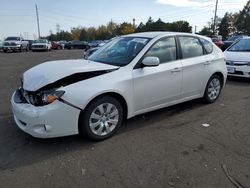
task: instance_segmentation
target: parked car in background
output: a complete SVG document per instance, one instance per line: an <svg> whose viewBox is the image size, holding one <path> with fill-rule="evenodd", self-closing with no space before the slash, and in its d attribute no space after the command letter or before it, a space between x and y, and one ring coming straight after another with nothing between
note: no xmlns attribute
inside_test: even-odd
<svg viewBox="0 0 250 188"><path fill-rule="evenodd" d="M92 41L89 43L90 47L94 48L97 47L102 43L104 42L101 40L95 40L93 41Z"/></svg>
<svg viewBox="0 0 250 188"><path fill-rule="evenodd" d="M240 35L235 35L237 36L233 36L229 38L225 41L223 41L223 45L221 47L222 51L224 51L235 42L241 39L242 38L244 38L248 36Z"/></svg>
<svg viewBox="0 0 250 188"><path fill-rule="evenodd" d="M223 41L221 39L214 37L213 36L212 41L220 48L221 48L223 44Z"/></svg>
<svg viewBox="0 0 250 188"><path fill-rule="evenodd" d="M32 45L34 40L24 40L28 42L28 45L30 51L32 49Z"/></svg>
<svg viewBox="0 0 250 188"><path fill-rule="evenodd" d="M250 78L250 37L246 38L243 38L234 43L234 44L227 49L224 53L226 57L226 62L228 73L229 76L233 76Z"/></svg>
<svg viewBox="0 0 250 188"><path fill-rule="evenodd" d="M1 39L0 41L0 49L1 51L3 47L3 43Z"/></svg>
<svg viewBox="0 0 250 188"><path fill-rule="evenodd" d="M108 138L117 132L124 120L144 113L201 97L208 103L212 103L217 100L226 81L227 75L226 65L222 51L207 38L202 36L184 33L151 32L128 35L112 40L93 54L86 60L63 60L44 63L32 68L24 73L20 88L14 92L11 101L15 122L21 130L35 137L47 138L71 135L80 133L94 140L102 140Z"/></svg>
<svg viewBox="0 0 250 188"><path fill-rule="evenodd" d="M63 50L65 47L65 43L66 45L67 41L58 41L58 43L62 48Z"/></svg>
<svg viewBox="0 0 250 188"><path fill-rule="evenodd" d="M89 49L84 51L84 53L83 58L85 59L89 59L87 58L103 46L111 40L107 40L105 41L104 41L97 46L99 47L92 47Z"/></svg>
<svg viewBox="0 0 250 188"><path fill-rule="evenodd" d="M46 39L38 39L40 40L35 40L32 45L32 49L33 53L35 51L50 51L52 46L51 47L51 42L50 42Z"/></svg>
<svg viewBox="0 0 250 188"><path fill-rule="evenodd" d="M84 57L84 59L88 59L88 57L98 50L100 47L94 47L96 48L91 48L86 51L84 51L83 59Z"/></svg>
<svg viewBox="0 0 250 188"><path fill-rule="evenodd" d="M52 41L51 43L52 47L52 49L57 50L65 49L64 48L64 46L60 43L56 41Z"/></svg>
<svg viewBox="0 0 250 188"><path fill-rule="evenodd" d="M28 42L26 41L21 37L7 37L4 42L3 45L3 50L6 54L7 51L17 51L22 52L24 50L28 51L29 49Z"/></svg>
<svg viewBox="0 0 250 188"><path fill-rule="evenodd" d="M64 47L64 48L69 49L83 49L90 48L89 44L85 41L71 41L67 43L66 43Z"/></svg>

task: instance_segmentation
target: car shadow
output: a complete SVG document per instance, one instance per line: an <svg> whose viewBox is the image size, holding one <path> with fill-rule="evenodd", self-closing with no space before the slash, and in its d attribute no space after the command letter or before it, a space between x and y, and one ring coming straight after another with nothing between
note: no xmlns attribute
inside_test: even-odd
<svg viewBox="0 0 250 188"><path fill-rule="evenodd" d="M8 117L8 118L4 120L4 124L8 124L8 128L1 133L0 134L0 144L4 147L0 151L0 170L10 170L22 166L24 166L43 161L47 159L55 157L65 153L81 150L90 151L98 145L105 144L105 141L99 142L93 142L85 139L77 135L58 138L44 139L40 139L32 137L23 132L17 128L14 122L12 117ZM175 115L180 114L205 105L200 99L198 99L158 110L152 112L137 116L131 119L125 121L123 125L116 135L111 139L117 139L117 137L137 129L148 126L152 124L160 121L164 119L165 120ZM167 127L170 129L173 127Z"/></svg>
<svg viewBox="0 0 250 188"><path fill-rule="evenodd" d="M250 78L238 77L228 76L227 81L227 83L230 83L232 85L244 85L242 86L247 85L249 86L250 82Z"/></svg>

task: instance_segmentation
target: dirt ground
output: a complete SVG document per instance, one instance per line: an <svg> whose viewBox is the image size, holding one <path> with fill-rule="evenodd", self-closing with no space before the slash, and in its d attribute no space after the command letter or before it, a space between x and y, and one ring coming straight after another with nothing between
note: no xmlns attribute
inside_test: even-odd
<svg viewBox="0 0 250 188"><path fill-rule="evenodd" d="M201 100L196 100L142 115L126 121L121 129L114 137L99 143L86 141L79 136L74 136L52 139L36 139L24 133L17 128L14 122L10 107L10 100L11 94L20 84L20 78L23 72L31 67L48 60L81 58L83 54L80 50L65 50L61 51L43 52L32 53L32 52L0 54L0 187L92 187L96 188L101 187L141 187L158 188L162 187L195 188L235 188L222 169L221 165L226 165L232 177L246 187L250 187L250 84L250 80L244 79L229 78L220 98L217 102L211 105L204 105ZM205 123L209 123L209 128L201 125Z"/></svg>

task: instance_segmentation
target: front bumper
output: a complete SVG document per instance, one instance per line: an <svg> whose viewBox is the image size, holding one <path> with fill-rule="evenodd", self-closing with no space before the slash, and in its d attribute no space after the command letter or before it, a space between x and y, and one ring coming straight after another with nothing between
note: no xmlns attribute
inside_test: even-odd
<svg viewBox="0 0 250 188"><path fill-rule="evenodd" d="M33 51L44 51L48 50L47 46L46 48L44 47L40 48L35 48L37 47L33 48L35 47L31 48Z"/></svg>
<svg viewBox="0 0 250 188"><path fill-rule="evenodd" d="M20 50L21 47L19 46L3 46L3 50Z"/></svg>
<svg viewBox="0 0 250 188"><path fill-rule="evenodd" d="M228 72L228 76L234 76L241 77L250 78L250 66L245 65L243 66L233 66L227 65Z"/></svg>
<svg viewBox="0 0 250 188"><path fill-rule="evenodd" d="M18 127L23 131L35 137L40 138L48 138L64 136L78 134L78 121L80 110L70 106L64 103L57 100L49 105L39 107L26 103L19 103L18 96L18 92L15 92L12 96L11 100L12 110L14 115L14 119Z"/></svg>

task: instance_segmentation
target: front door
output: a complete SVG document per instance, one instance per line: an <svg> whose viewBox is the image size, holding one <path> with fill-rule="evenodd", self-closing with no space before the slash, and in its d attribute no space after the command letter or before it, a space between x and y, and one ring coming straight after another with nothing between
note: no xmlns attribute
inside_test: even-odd
<svg viewBox="0 0 250 188"><path fill-rule="evenodd" d="M144 58L147 57L158 57L160 61L160 65L155 67L146 67L138 68L133 70L134 94L134 108L136 112L145 111L147 109L160 107L163 105L172 101L178 100L180 95L182 82L182 65L181 60L177 60L177 54L176 41L174 37L166 37L168 38L161 39L152 46L149 51L145 54Z"/></svg>

